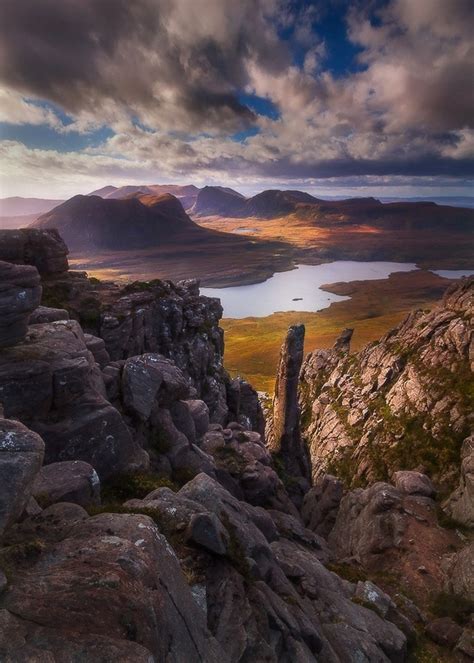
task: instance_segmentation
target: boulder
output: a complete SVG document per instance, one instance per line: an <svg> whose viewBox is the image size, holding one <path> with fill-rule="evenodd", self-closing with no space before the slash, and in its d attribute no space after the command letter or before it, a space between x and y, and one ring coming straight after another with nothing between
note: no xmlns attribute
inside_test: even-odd
<svg viewBox="0 0 474 663"><path fill-rule="evenodd" d="M44 442L38 435L17 421L0 418L0 535L21 516L30 498L34 480L42 465L44 453Z"/></svg>
<svg viewBox="0 0 474 663"><path fill-rule="evenodd" d="M215 514L197 513L191 517L186 534L186 539L204 548L217 555L224 555L227 551L227 541L228 535L222 524Z"/></svg>
<svg viewBox="0 0 474 663"><path fill-rule="evenodd" d="M122 382L123 401L125 408L143 420L147 420L150 416L153 407L156 401L161 405L170 405L176 400L187 398L189 391L189 386L184 376L178 367L171 361L160 355L149 353L128 359L123 367Z"/></svg>
<svg viewBox="0 0 474 663"><path fill-rule="evenodd" d="M397 489L404 493L412 495L420 495L428 497L435 497L436 491L430 479L425 475L416 471L398 471L393 474L393 483Z"/></svg>
<svg viewBox="0 0 474 663"><path fill-rule="evenodd" d="M67 502L79 504L84 507L100 504L100 480L94 468L86 462L76 460L70 461L58 462L43 466L34 481L32 493L38 502L44 507L57 502Z"/></svg>
<svg viewBox="0 0 474 663"><path fill-rule="evenodd" d="M10 346L20 342L26 337L30 315L39 304L42 290L40 284L40 278L37 269L31 266L15 265L0 261L0 348Z"/></svg>
<svg viewBox="0 0 474 663"><path fill-rule="evenodd" d="M68 311L64 309L45 307L47 306L38 306L33 312L30 317L29 324L38 324L54 322L60 320L69 320L70 317Z"/></svg>
<svg viewBox="0 0 474 663"><path fill-rule="evenodd" d="M22 228L17 230L0 230L0 260L25 265L33 265L42 276L47 276L61 274L68 270L68 263L67 259L68 249L56 229L42 230L30 228Z"/></svg>
<svg viewBox="0 0 474 663"><path fill-rule="evenodd" d="M448 617L443 617L430 621L425 628L425 632L428 637L439 645L447 647L451 649L456 645L462 634L463 630L458 624Z"/></svg>

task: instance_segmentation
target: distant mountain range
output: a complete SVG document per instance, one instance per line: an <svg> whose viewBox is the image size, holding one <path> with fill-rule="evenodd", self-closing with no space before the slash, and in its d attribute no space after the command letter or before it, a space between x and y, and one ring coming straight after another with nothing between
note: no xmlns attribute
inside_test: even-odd
<svg viewBox="0 0 474 663"><path fill-rule="evenodd" d="M463 230L471 228L474 221L474 212L470 209L438 205L431 201L415 202L398 202L385 203L373 197L329 201L314 197L307 193L293 190L266 190L248 199L215 187L204 187L199 192L190 213L197 217L217 216L235 218L272 219L293 215L299 219L325 227L353 224L360 225L382 226L387 230L403 229L408 230L437 228Z"/></svg>

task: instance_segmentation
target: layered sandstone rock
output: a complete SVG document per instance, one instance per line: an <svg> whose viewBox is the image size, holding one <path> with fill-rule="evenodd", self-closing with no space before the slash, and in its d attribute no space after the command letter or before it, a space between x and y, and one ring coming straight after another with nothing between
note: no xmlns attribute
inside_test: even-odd
<svg viewBox="0 0 474 663"><path fill-rule="evenodd" d="M311 353L305 361L301 373L300 398L305 425L302 433L310 452L314 480L328 471L353 485L391 477L394 472L401 470L419 470L427 472L444 492L455 487L459 473L459 457L461 445L473 426L472 387L474 292L474 278L469 278L448 290L441 304L431 312L415 311L395 329L357 354L349 355L343 343L338 342L333 350L319 350Z"/></svg>
<svg viewBox="0 0 474 663"><path fill-rule="evenodd" d="M17 264L34 265L42 276L65 273L68 269L68 263L67 258L68 250L64 242L56 230L43 230L28 228L24 228L16 230L0 230L0 260Z"/></svg>
<svg viewBox="0 0 474 663"><path fill-rule="evenodd" d="M19 266L0 261L0 348L11 346L23 340L26 334L31 314L39 305L41 294L40 278L36 268L29 266Z"/></svg>
<svg viewBox="0 0 474 663"><path fill-rule="evenodd" d="M0 417L0 535L20 517L30 498L34 480L42 465L44 453L44 444L41 438L17 421L10 421Z"/></svg>

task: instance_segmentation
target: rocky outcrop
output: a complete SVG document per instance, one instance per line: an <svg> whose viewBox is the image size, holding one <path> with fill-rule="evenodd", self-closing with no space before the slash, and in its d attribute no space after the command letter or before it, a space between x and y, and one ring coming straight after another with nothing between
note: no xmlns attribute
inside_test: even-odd
<svg viewBox="0 0 474 663"><path fill-rule="evenodd" d="M68 263L67 258L68 250L57 230L42 230L27 228L22 228L17 230L0 230L0 260L16 264L34 265L42 276L65 273L68 269Z"/></svg>
<svg viewBox="0 0 474 663"><path fill-rule="evenodd" d="M309 529L322 536L327 537L334 526L339 506L343 496L344 488L342 482L335 477L330 475L323 475L317 482L305 495L302 508L302 517L305 524Z"/></svg>
<svg viewBox="0 0 474 663"><path fill-rule="evenodd" d="M51 323L37 324L30 327L27 336L22 342L3 350L0 356L0 401L3 405L5 417L18 419L40 435L45 443L45 463L69 460L80 460L90 463L103 479L123 470L147 466L146 455L137 444L116 408L107 400L104 383L99 368L87 347L81 327L75 320L61 321Z"/></svg>
<svg viewBox="0 0 474 663"><path fill-rule="evenodd" d="M26 521L11 533L9 543L18 549L29 545L29 553L12 564L9 585L0 600L0 655L4 660L113 660L193 662L225 660L224 653L207 629L205 615L194 599L174 552L151 518L145 515L121 514L103 514L90 518L78 505L74 510L61 508L69 505L56 505L46 510L33 521ZM32 528L43 536L32 546L28 541ZM57 522L54 528L48 527L48 519Z"/></svg>
<svg viewBox="0 0 474 663"><path fill-rule="evenodd" d="M0 261L0 348L10 346L23 340L26 334L31 313L39 305L41 294L40 278L36 268L28 266L19 266Z"/></svg>
<svg viewBox="0 0 474 663"><path fill-rule="evenodd" d="M306 449L302 441L300 431L300 409L298 401L298 392L299 374L303 359L305 325L297 325L289 328L286 339L281 349L276 381L272 418L267 438L268 447L273 455L281 462L286 472L293 477L300 477L304 480L310 479L310 469Z"/></svg>
<svg viewBox="0 0 474 663"><path fill-rule="evenodd" d="M461 474L458 487L450 496L444 505L445 510L450 514L453 519L465 525L472 527L474 526L474 437L472 435L464 440L461 450Z"/></svg>
<svg viewBox="0 0 474 663"><path fill-rule="evenodd" d="M350 490L341 500L334 526L328 536L328 543L335 559L340 561L349 560L362 566L366 571L374 573L389 573L397 577L401 588L416 593L419 599L426 599L432 594L438 592L447 580L447 573L440 563L440 559L451 554L453 549L462 547L462 538L453 530L442 529L438 525L436 504L432 498L419 493L413 493L410 486L395 486L379 481L366 489Z"/></svg>
<svg viewBox="0 0 474 663"><path fill-rule="evenodd" d="M30 498L32 491L33 482L42 465L44 452L44 444L40 437L17 421L10 421L0 417L0 535L21 516Z"/></svg>
<svg viewBox="0 0 474 663"><path fill-rule="evenodd" d="M472 393L473 381L471 364L473 355L474 278L468 278L449 289L439 307L430 312L415 311L395 329L357 354L350 354L338 342L333 350L319 350L311 353L304 362L301 374L300 399L304 420L303 435L309 449L314 480L328 471L353 486L391 478L393 472L401 470L420 470L430 476L445 494L456 485L459 474L459 455L462 442L470 432L472 425Z"/></svg>

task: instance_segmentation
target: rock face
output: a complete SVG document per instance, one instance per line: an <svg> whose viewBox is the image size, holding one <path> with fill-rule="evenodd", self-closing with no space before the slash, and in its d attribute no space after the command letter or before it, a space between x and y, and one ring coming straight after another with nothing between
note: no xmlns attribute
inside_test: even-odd
<svg viewBox="0 0 474 663"><path fill-rule="evenodd" d="M448 499L444 506L445 510L457 521L471 527L474 527L474 436L470 435L464 442L461 451L461 473L459 485Z"/></svg>
<svg viewBox="0 0 474 663"><path fill-rule="evenodd" d="M1 600L0 654L3 660L113 660L189 662L199 663L204 660L211 663L225 660L224 654L207 629L205 616L196 603L182 573L175 554L152 520L145 515L103 514L89 519L84 511L82 519L77 512L62 514L57 510L51 514L58 523L55 534L46 526L49 515L46 511L36 519L37 530L47 534L36 553L13 571L13 577ZM16 542L21 542L29 524L25 522L25 531L20 525L15 532Z"/></svg>
<svg viewBox="0 0 474 663"><path fill-rule="evenodd" d="M46 230L23 228L16 230L0 230L0 260L17 264L34 265L42 276L64 273L68 270L68 263L67 259L68 249L56 229Z"/></svg>
<svg viewBox="0 0 474 663"><path fill-rule="evenodd" d="M19 518L27 504L32 491L33 482L42 465L44 452L44 444L40 437L18 422L0 418L0 537L6 528L11 525Z"/></svg>
<svg viewBox="0 0 474 663"><path fill-rule="evenodd" d="M0 348L10 346L23 340L27 331L30 315L39 304L41 296L40 278L38 272L34 267L13 265L9 263L0 261Z"/></svg>
<svg viewBox="0 0 474 663"><path fill-rule="evenodd" d="M306 450L302 442L300 431L300 409L298 401L298 390L299 374L303 359L305 329L303 325L298 325L289 328L286 339L281 349L276 381L275 392L273 403L273 416L268 439L268 446L270 450L283 464L287 472L294 477L302 477L309 480L310 470Z"/></svg>
<svg viewBox="0 0 474 663"><path fill-rule="evenodd" d="M473 424L472 420L474 279L470 278L449 289L439 307L428 313L414 312L397 328L384 336L379 342L371 344L358 354L350 355L337 344L332 351L319 350L311 353L305 361L301 373L300 400L305 424L303 436L309 448L314 481L328 471L351 485L389 479L395 471L421 469L445 491L454 489L459 473L459 451ZM467 480L470 470L466 460Z"/></svg>
<svg viewBox="0 0 474 663"><path fill-rule="evenodd" d="M91 464L102 478L135 466L142 466L147 463L146 455L134 440L118 411L107 401L104 384L99 368L87 347L81 327L74 320L40 324L31 326L24 341L3 350L0 356L0 401L3 405L5 417L16 418L41 435L45 443L45 463L69 460L82 460Z"/></svg>

